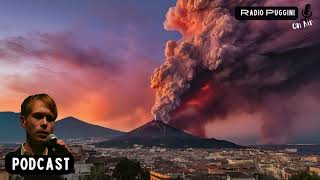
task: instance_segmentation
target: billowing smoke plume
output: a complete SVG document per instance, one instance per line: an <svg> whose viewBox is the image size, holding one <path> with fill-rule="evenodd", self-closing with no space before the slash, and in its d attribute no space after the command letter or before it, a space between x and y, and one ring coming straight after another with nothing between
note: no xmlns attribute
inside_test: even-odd
<svg viewBox="0 0 320 180"><path fill-rule="evenodd" d="M293 1L275 1L271 0L263 1L225 1L219 0L215 1L205 0L178 0L175 7L169 8L164 25L166 30L178 31L183 37L178 41L167 41L165 52L165 63L156 69L151 79L151 87L156 89L156 99L152 111L156 118L181 128L186 129L198 135L205 136L204 127L208 121L219 120L233 113L241 111L251 113L260 111L263 115L263 126L260 134L265 142L271 142L282 137L284 142L290 134L290 129L295 110L292 106L287 104L291 97L307 84L317 83L320 76L315 67L320 67L319 56L316 52L320 50L319 45L319 35L320 25L316 23L319 19L319 15L314 14L313 19L314 25L300 30L293 30L291 24L300 21L239 21L234 18L233 11L236 6L279 6L292 5L303 8L306 3L312 4L312 9L320 9L320 3L316 1ZM275 99L279 100L276 104Z"/></svg>

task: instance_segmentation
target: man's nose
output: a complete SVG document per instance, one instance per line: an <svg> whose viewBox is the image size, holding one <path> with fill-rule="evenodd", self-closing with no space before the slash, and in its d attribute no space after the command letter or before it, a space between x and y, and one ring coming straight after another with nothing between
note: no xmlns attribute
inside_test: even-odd
<svg viewBox="0 0 320 180"><path fill-rule="evenodd" d="M41 127L47 127L47 123L48 123L46 118L45 115L41 121Z"/></svg>

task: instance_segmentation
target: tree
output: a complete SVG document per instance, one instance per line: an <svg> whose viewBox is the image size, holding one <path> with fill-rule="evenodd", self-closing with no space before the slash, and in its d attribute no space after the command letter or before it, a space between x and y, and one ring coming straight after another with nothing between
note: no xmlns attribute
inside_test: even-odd
<svg viewBox="0 0 320 180"><path fill-rule="evenodd" d="M299 173L294 175L289 178L289 180L320 180L320 176L316 175L315 173L311 173L311 174L307 172L301 172Z"/></svg>
<svg viewBox="0 0 320 180"><path fill-rule="evenodd" d="M142 168L141 167L139 162L138 161L130 160L126 158L125 158L119 162L116 166L112 176L116 178L118 180L148 180L150 179L150 175L149 171Z"/></svg>
<svg viewBox="0 0 320 180"><path fill-rule="evenodd" d="M89 176L88 176L85 178L83 179L98 180L104 180L111 179L111 177L109 177L109 176L105 174L104 166L99 165L95 165L91 167Z"/></svg>

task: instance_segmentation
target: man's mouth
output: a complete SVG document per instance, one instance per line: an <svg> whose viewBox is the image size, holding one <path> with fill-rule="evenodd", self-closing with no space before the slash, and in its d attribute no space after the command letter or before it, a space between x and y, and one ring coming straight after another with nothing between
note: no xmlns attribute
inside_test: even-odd
<svg viewBox="0 0 320 180"><path fill-rule="evenodd" d="M42 136L46 136L50 134L46 131L38 131L36 132Z"/></svg>

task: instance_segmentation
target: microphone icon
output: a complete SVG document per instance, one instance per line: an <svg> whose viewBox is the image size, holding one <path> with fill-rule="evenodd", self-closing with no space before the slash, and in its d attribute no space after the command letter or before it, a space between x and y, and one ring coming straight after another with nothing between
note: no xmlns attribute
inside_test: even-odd
<svg viewBox="0 0 320 180"><path fill-rule="evenodd" d="M306 4L304 10L302 10L302 15L305 19L306 22L308 17L309 19L312 15L311 6L310 4Z"/></svg>

